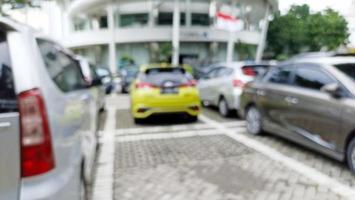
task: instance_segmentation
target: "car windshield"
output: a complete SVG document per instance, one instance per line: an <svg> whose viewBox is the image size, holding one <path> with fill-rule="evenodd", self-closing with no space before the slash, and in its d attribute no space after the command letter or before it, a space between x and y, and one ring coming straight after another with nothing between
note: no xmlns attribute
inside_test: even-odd
<svg viewBox="0 0 355 200"><path fill-rule="evenodd" d="M162 86L166 83L168 82L172 82L174 86L187 83L190 79L190 78L186 73L184 69L180 68L156 68L154 69L148 69L145 73L142 78L142 81L158 86Z"/></svg>
<svg viewBox="0 0 355 200"><path fill-rule="evenodd" d="M354 81L355 81L355 63L347 63L345 64L341 64L335 65L335 67L349 77Z"/></svg>

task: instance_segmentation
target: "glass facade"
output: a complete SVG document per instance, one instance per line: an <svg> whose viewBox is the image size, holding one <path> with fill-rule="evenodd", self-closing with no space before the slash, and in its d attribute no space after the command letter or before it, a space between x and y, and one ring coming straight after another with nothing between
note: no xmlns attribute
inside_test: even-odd
<svg viewBox="0 0 355 200"><path fill-rule="evenodd" d="M91 28L91 24L89 20L88 19L74 18L73 21L73 27L74 31L79 31L90 30Z"/></svg>
<svg viewBox="0 0 355 200"><path fill-rule="evenodd" d="M155 24L160 25L167 25L171 26L173 23L173 13L171 12L159 12L157 19L157 23ZM180 13L180 25L185 25L186 23L186 17L185 13Z"/></svg>
<svg viewBox="0 0 355 200"><path fill-rule="evenodd" d="M196 26L209 26L211 24L211 20L210 19L209 14L201 13L192 13L191 16L191 25Z"/></svg>
<svg viewBox="0 0 355 200"><path fill-rule="evenodd" d="M124 27L139 26L144 26L148 24L149 17L148 13L136 13L134 14L122 14L120 15L119 24L120 27Z"/></svg>

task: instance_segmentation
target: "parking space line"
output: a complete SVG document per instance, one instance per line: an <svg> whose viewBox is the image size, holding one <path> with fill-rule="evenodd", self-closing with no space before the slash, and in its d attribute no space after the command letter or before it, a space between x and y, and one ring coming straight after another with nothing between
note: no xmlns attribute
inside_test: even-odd
<svg viewBox="0 0 355 200"><path fill-rule="evenodd" d="M103 200L113 200L114 166L114 153L115 149L114 146L115 144L114 139L114 135L116 124L116 109L117 108L113 107L106 108L107 112L107 117L105 126L104 130L106 130L100 134L101 137L99 141L101 144L101 151L98 156L97 165L98 166L96 175L96 179L93 186L93 198L94 200L98 199Z"/></svg>
<svg viewBox="0 0 355 200"><path fill-rule="evenodd" d="M224 135L224 133L222 133L214 129L212 130L207 130L191 131L187 131L171 133L170 132L160 133L156 133L140 135L132 135L120 136L116 137L115 141L118 142L129 142L145 140L154 140L169 139L182 138L200 136L205 136L220 135Z"/></svg>
<svg viewBox="0 0 355 200"><path fill-rule="evenodd" d="M161 127L162 126L156 127L143 127L135 128L117 129L116 131L116 135L128 135L141 134L148 133L167 132L187 131L188 131L196 129L196 130L205 129L212 129L213 127L207 124L193 124L189 125L177 125ZM241 121L237 121L235 122L223 122L223 126L224 125L228 127L243 127L245 126L245 122Z"/></svg>
<svg viewBox="0 0 355 200"><path fill-rule="evenodd" d="M329 188L333 192L338 195L347 199L355 199L355 189L343 184L336 180L315 169L287 156L268 146L262 143L241 134L236 134L236 130L233 130L203 115L200 116L200 120L212 126L219 131L223 133L236 141L241 143L263 154L271 159L276 161L304 176L315 182L320 185Z"/></svg>

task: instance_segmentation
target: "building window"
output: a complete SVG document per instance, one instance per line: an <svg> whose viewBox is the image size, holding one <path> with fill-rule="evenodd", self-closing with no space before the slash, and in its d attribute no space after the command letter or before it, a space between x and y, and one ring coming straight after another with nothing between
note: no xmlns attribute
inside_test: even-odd
<svg viewBox="0 0 355 200"><path fill-rule="evenodd" d="M148 24L148 20L149 18L147 13L142 13L138 14L121 14L120 17L120 27L138 26L144 26Z"/></svg>
<svg viewBox="0 0 355 200"><path fill-rule="evenodd" d="M74 29L75 31L79 31L90 30L91 29L91 25L89 20L88 19L74 18L73 23Z"/></svg>
<svg viewBox="0 0 355 200"><path fill-rule="evenodd" d="M191 16L191 24L194 26L209 26L210 24L210 18L208 14L198 13L192 13Z"/></svg>
<svg viewBox="0 0 355 200"><path fill-rule="evenodd" d="M172 25L173 23L173 13L169 12L160 12L158 16L157 23L159 25ZM186 17L185 13L180 13L180 25L185 25L186 21Z"/></svg>
<svg viewBox="0 0 355 200"><path fill-rule="evenodd" d="M99 24L100 28L108 28L108 21L107 16L101 16L99 19Z"/></svg>

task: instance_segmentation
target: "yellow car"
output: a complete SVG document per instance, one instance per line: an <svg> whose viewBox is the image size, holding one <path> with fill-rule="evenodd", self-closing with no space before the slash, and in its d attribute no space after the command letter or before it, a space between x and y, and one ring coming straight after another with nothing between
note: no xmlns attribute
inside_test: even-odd
<svg viewBox="0 0 355 200"><path fill-rule="evenodd" d="M156 114L173 113L185 113L191 121L197 121L201 106L200 103L199 93L196 87L196 83L190 74L180 67L151 66L142 68L140 73L137 78L133 83L131 87L131 111L136 123L138 123L142 120Z"/></svg>

